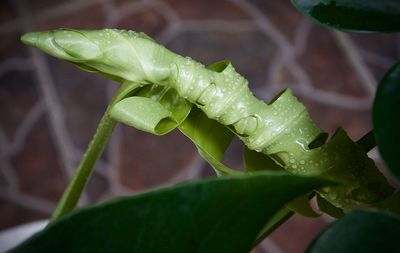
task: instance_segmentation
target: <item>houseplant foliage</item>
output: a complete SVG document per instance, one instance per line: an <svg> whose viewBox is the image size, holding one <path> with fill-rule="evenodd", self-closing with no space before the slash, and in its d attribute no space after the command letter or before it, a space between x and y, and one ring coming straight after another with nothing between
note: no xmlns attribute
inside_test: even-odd
<svg viewBox="0 0 400 253"><path fill-rule="evenodd" d="M352 141L343 129L339 129L330 137L312 121L305 107L294 97L289 89L285 89L267 104L255 98L249 89L245 78L238 74L228 61L217 62L206 67L192 59L175 54L142 33L115 29L93 30L58 29L51 31L26 33L22 38L23 42L76 65L83 70L101 74L122 84L111 101L88 148L75 174L58 205L51 222L47 228L16 248L11 252L97 252L101 251L130 252L247 252L294 212L313 218L319 215L309 206L309 198L316 195L320 210L338 218L346 216L324 232L310 247L309 252L330 252L328 245L338 243L342 252L355 252L352 237L344 236L349 225L356 224L352 233L357 240L371 242L372 247L365 247L362 252L375 252L375 246L384 241L389 249L400 249L391 236L398 233L399 218L381 211L399 212L399 196L389 184L366 153L375 146L372 132L357 142ZM221 177L183 184L74 211L73 210L99 156L115 126L119 122L159 136L177 128L192 141L201 155ZM389 0L374 5L371 1L294 1L294 4L304 13L321 24L347 30L380 31L397 31L398 4ZM393 174L398 177L399 161L392 151L399 140L398 130L398 110L400 74L399 65L395 65L380 82L374 105L374 126L381 152ZM243 153L245 172L230 168L220 162L234 135L243 141L246 147ZM371 208L379 211L352 211L358 208ZM361 16L375 18L360 23ZM389 108L392 116L382 116ZM378 230L388 236L375 236ZM394 117L394 124L387 123ZM376 220L370 224L371 217Z"/></svg>

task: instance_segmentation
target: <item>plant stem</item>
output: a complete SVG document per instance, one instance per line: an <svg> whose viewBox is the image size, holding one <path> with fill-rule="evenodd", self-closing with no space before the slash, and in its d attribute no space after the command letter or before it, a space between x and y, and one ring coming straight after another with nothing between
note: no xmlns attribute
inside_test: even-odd
<svg viewBox="0 0 400 253"><path fill-rule="evenodd" d="M373 131L374 130L371 130L360 139L357 142L357 143L366 153L373 149L376 145L376 142L375 137Z"/></svg>
<svg viewBox="0 0 400 253"><path fill-rule="evenodd" d="M50 221L53 221L72 211L75 207L88 180L93 171L95 165L111 135L114 128L117 122L109 116L109 113L114 104L115 104L124 98L131 95L139 85L135 83L124 82L114 95L104 114L88 147L84 154L76 171L69 184L63 194L52 216Z"/></svg>
<svg viewBox="0 0 400 253"><path fill-rule="evenodd" d="M285 207L275 214L275 215L264 227L256 239L253 244L254 248L256 246L268 236L277 228L295 214L295 213L286 207Z"/></svg>
<svg viewBox="0 0 400 253"><path fill-rule="evenodd" d="M108 114L111 107L112 106L108 106L90 143L77 169L76 170L74 175L67 188L64 192L52 216L51 221L53 221L68 213L73 210L76 205L85 186L90 176L93 171L95 164L102 152L112 133L113 129L116 124L116 121L110 118Z"/></svg>

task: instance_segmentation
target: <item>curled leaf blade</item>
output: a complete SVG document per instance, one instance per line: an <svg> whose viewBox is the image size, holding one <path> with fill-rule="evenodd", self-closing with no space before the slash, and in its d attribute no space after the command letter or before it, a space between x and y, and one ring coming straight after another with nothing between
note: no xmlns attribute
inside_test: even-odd
<svg viewBox="0 0 400 253"><path fill-rule="evenodd" d="M218 175L230 175L241 174L241 172L230 168L222 164L221 161L226 150L229 146L234 136L234 134L227 128L216 121L209 119L200 109L193 107L189 115L181 125L179 125L179 130L191 140L195 144L199 151L199 153L215 170Z"/></svg>

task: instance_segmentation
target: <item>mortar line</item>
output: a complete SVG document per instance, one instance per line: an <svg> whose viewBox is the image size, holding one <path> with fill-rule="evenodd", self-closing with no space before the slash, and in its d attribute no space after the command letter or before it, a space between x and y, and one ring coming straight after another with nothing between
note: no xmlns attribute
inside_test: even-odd
<svg viewBox="0 0 400 253"><path fill-rule="evenodd" d="M32 130L34 126L45 112L44 104L40 99L30 110L24 117L23 121L18 125L15 135L12 142L9 145L8 149L6 153L9 156L15 155L16 153L22 149L25 142L26 138L31 130Z"/></svg>
<svg viewBox="0 0 400 253"><path fill-rule="evenodd" d="M2 76L9 72L14 71L25 71L32 70L33 68L31 60L26 58L18 57L19 58L15 57L13 58L9 58L6 60L1 62L0 65L0 76Z"/></svg>
<svg viewBox="0 0 400 253"><path fill-rule="evenodd" d="M36 197L29 196L25 194L18 191L11 191L7 189L8 190L2 191L0 191L0 197L6 198L6 199L26 208L38 211L48 215L50 215L55 206L52 202Z"/></svg>
<svg viewBox="0 0 400 253"><path fill-rule="evenodd" d="M88 0L82 1L76 0L74 1L68 1L54 6L48 7L33 14L32 13L32 18L38 22L42 22L52 18L54 18L69 14L82 9L89 6L97 3L101 3L105 1L111 1L109 0ZM21 23L21 19L18 17L12 20L0 23L0 34L9 32L20 29L23 24Z"/></svg>
<svg viewBox="0 0 400 253"><path fill-rule="evenodd" d="M52 78L50 72L48 65L43 55L33 48L29 47L29 51L31 55L35 68L39 86L39 89L43 97L42 99L45 104L48 114L48 121L50 125L50 130L61 160L61 164L66 177L69 178L72 176L75 166L72 161L73 155L73 146L70 142L70 137L66 128L64 111L63 110ZM34 22L23 0L16 0L15 2L17 6L24 29L24 30L29 31L34 29Z"/></svg>

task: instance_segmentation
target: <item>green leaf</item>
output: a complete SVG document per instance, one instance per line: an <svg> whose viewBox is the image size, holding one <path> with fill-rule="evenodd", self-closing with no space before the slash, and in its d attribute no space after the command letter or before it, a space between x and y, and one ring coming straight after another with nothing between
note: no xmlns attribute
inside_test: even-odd
<svg viewBox="0 0 400 253"><path fill-rule="evenodd" d="M268 156L262 153L252 150L248 149L250 148L244 147L243 158L245 170L249 172L262 171L274 171L285 170L280 166Z"/></svg>
<svg viewBox="0 0 400 253"><path fill-rule="evenodd" d="M220 162L224 153L229 146L234 136L234 135L231 131L221 124L214 120L209 119L200 109L193 107L189 115L183 123L179 126L179 130L189 138L197 147L200 155L213 167L218 175L227 175L242 174L242 172L232 169L224 165Z"/></svg>
<svg viewBox="0 0 400 253"><path fill-rule="evenodd" d="M383 201L375 204L375 206L385 211L400 215L400 192L397 192Z"/></svg>
<svg viewBox="0 0 400 253"><path fill-rule="evenodd" d="M174 89L167 87L155 85L148 85L137 90L134 96L128 97L114 103L110 111L110 115L114 120L147 132L158 135L162 135L171 131L184 121L191 109L191 104L179 96Z"/></svg>
<svg viewBox="0 0 400 253"><path fill-rule="evenodd" d="M400 63L397 63L388 71L380 82L375 97L373 108L373 121L374 131L379 150L391 173L398 179L400 179L400 158L398 150L400 139L400 82Z"/></svg>
<svg viewBox="0 0 400 253"><path fill-rule="evenodd" d="M306 194L296 198L296 199L287 204L287 208L301 215L306 217L315 218L320 216L322 215L318 213L311 207L310 200L310 196L314 196L314 194Z"/></svg>
<svg viewBox="0 0 400 253"><path fill-rule="evenodd" d="M164 134L173 129L176 125L171 116L171 112L166 109L159 103L152 100L148 98L135 96L124 99L115 104L110 112L110 116L115 120L136 128L140 130L148 132L159 135Z"/></svg>
<svg viewBox="0 0 400 253"><path fill-rule="evenodd" d="M317 203L320 210L325 213L335 218L340 218L344 216L344 213L342 209L336 207L332 204L326 200L318 194L317 195Z"/></svg>
<svg viewBox="0 0 400 253"><path fill-rule="evenodd" d="M400 252L400 245L398 240L400 232L400 220L398 217L379 212L374 212L363 210L356 210L336 222L323 232L311 245L307 252L310 253L354 253L358 252L367 253L396 252Z"/></svg>
<svg viewBox="0 0 400 253"><path fill-rule="evenodd" d="M297 176L284 173L253 173L255 174L230 177L222 177L187 183L134 196L121 198L110 202L83 209L56 221L21 245L10 251L14 253L45 252L88 252L138 252L142 253L167 252L179 253L198 252L210 253L217 252L244 253L250 251L256 237L266 222L290 200L311 190L329 183L327 180L310 177Z"/></svg>
<svg viewBox="0 0 400 253"><path fill-rule="evenodd" d="M251 150L244 146L243 158L246 171L250 172L263 171L282 171L285 170L281 167L265 154ZM306 194L297 198L288 204L287 208L303 216L308 217L319 217L320 215L313 210L310 204L309 195L310 194Z"/></svg>
<svg viewBox="0 0 400 253"><path fill-rule="evenodd" d="M314 21L325 26L341 30L356 31L368 31L391 32L396 32L400 31L400 1L396 0L323 0L291 0L295 7L305 15Z"/></svg>

